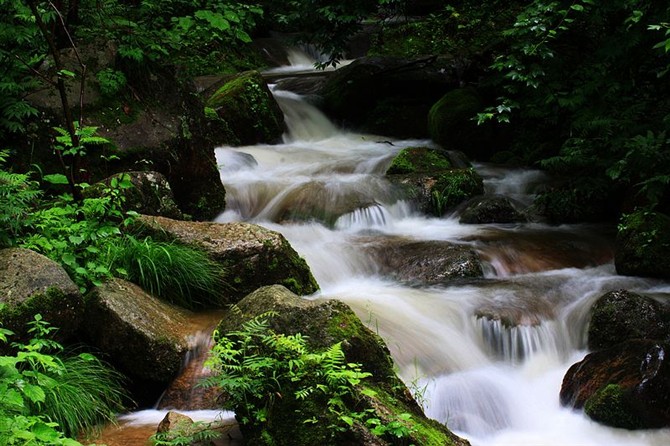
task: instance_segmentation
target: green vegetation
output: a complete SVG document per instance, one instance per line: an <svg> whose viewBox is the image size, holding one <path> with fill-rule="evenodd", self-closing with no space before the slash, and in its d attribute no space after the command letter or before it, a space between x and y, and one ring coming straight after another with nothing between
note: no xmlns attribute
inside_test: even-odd
<svg viewBox="0 0 670 446"><path fill-rule="evenodd" d="M12 344L17 351L15 355L0 356L0 442L7 445L80 445L77 441L69 438L88 431L101 424L114 420L116 412L122 409L125 396L120 385L120 376L91 354L64 355L61 345L47 338L53 329L36 314L30 330L33 337L28 344ZM0 342L5 344L11 332L0 328Z"/></svg>
<svg viewBox="0 0 670 446"><path fill-rule="evenodd" d="M373 435L401 438L408 437L412 430L413 423L411 414L399 414L398 419L384 424L365 401L364 397L373 398L377 392L363 385L371 373L362 371L360 364L346 362L341 343L337 343L320 351L313 351L308 347L306 338L300 334L291 335L277 334L270 329L268 319L277 314L269 312L245 322L240 329L221 336L215 333L216 342L207 365L214 373L203 385L221 387L227 398L225 407L234 410L244 429L251 429L250 434L260 439L261 444L284 444L288 437L275 438L276 433L291 428L279 418L289 415L301 417L304 428L290 436L294 444L333 444L348 435L355 424L366 427Z"/></svg>
<svg viewBox="0 0 670 446"><path fill-rule="evenodd" d="M638 429L642 424L634 409L630 403L621 386L617 384L608 384L595 392L586 402L584 408L585 412L590 418L610 426L628 429Z"/></svg>
<svg viewBox="0 0 670 446"><path fill-rule="evenodd" d="M464 201L477 195L481 195L484 191L482 178L473 168L452 170L438 175L432 189L433 211L435 215L443 215L445 211L453 208Z"/></svg>
<svg viewBox="0 0 670 446"><path fill-rule="evenodd" d="M205 252L179 244L156 241L148 237L140 239L127 235L113 245L109 246L106 253L107 268L115 274L139 285L145 290L164 300L192 309L209 305L217 306L225 285L223 268L217 263L209 258Z"/></svg>
<svg viewBox="0 0 670 446"><path fill-rule="evenodd" d="M447 154L443 152L425 147L409 147L404 149L394 157L391 164L385 174L400 174L427 173L440 171L449 169L453 167Z"/></svg>

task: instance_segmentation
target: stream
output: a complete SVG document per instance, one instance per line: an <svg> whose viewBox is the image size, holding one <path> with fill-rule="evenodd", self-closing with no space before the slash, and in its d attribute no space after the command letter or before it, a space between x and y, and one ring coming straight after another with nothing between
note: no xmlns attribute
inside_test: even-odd
<svg viewBox="0 0 670 446"><path fill-rule="evenodd" d="M227 210L217 218L218 222L247 221L281 232L308 263L322 290L307 299L336 299L346 302L369 328L381 335L390 349L400 375L430 417L443 423L476 446L511 445L584 445L667 446L670 442L670 429L630 431L602 426L559 404L559 391L565 370L586 355L586 332L590 307L604 292L624 288L637 292L661 295L670 293L670 283L616 275L613 262L613 228L588 225L550 226L538 223L498 225L462 225L455 214L436 219L419 213L393 191L383 174L395 154L405 147L433 144L423 140L394 140L384 136L353 133L336 128L323 114L292 92L274 91L289 126L283 144L216 148L216 154L227 195ZM485 278L438 286L410 286L384 276L364 247L370 240L390 237L427 241L447 241L467 245L477 251L484 262ZM484 178L487 193L503 194L527 204L545 179L542 172L478 164L474 166ZM325 209L335 212L353 201L370 204L343 214L332 224L323 224L299 212L301 219L295 218L295 210ZM488 315L503 315L517 322L511 327ZM160 412L149 411L135 418L155 416L160 422Z"/></svg>

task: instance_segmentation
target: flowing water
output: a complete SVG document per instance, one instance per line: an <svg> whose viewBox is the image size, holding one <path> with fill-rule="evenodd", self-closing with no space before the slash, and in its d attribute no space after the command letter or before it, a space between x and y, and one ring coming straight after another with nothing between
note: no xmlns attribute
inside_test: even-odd
<svg viewBox="0 0 670 446"><path fill-rule="evenodd" d="M592 422L581 413L560 407L558 395L566 368L585 356L585 335L590 307L602 293L621 288L660 294L670 294L670 285L659 281L616 276L612 259L612 231L601 227L581 225L550 227L539 223L512 225L460 225L455 215L436 219L418 213L385 181L383 173L398 150L412 145L430 145L431 141L397 141L381 136L349 133L336 128L320 112L292 93L275 91L289 128L282 144L216 149L228 201L227 209L216 221L251 221L282 233L307 261L322 290L308 299L339 299L349 304L366 324L384 338L396 362L400 374L426 409L427 415L442 422L475 445L623 445L658 446L670 444L670 430L629 431L605 427ZM485 264L486 278L444 286L407 286L381 274L379 267L364 247L372 240L385 240L391 237L425 241L447 241L468 245L479 253ZM545 180L540 172L477 165L489 193L503 194L529 205L535 188Z"/></svg>

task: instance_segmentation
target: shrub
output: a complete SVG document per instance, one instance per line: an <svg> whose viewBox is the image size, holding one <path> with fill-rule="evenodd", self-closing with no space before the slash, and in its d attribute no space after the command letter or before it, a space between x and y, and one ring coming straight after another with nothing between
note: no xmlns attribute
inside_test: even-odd
<svg viewBox="0 0 670 446"><path fill-rule="evenodd" d="M15 355L0 356L0 445L60 445L73 446L81 444L65 436L73 436L91 429L101 423L112 421L117 411L121 409L124 395L121 385L121 376L92 355L86 353L63 357L61 345L47 338L54 329L37 314L29 331L33 337L28 344L12 344L18 350ZM11 332L0 328L0 343L6 343Z"/></svg>

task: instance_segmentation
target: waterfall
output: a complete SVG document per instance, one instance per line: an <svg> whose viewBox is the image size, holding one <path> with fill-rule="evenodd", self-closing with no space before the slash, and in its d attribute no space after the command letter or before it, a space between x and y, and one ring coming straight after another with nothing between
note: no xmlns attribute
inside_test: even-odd
<svg viewBox="0 0 670 446"><path fill-rule="evenodd" d="M560 407L557 397L566 368L583 358L590 306L602 293L619 288L668 294L668 287L657 282L615 275L612 260L612 237L600 227L581 225L550 227L542 224L508 225L462 225L454 218L434 218L416 213L404 198L394 192L382 174L395 154L404 147L433 144L422 140L407 141L341 131L301 97L288 92L274 91L289 125L283 144L216 149L228 198L228 209L217 221L249 220L282 233L308 263L322 290L310 299L339 299L351 306L365 324L384 339L396 363L399 374L421 400L428 415L445 424L476 446L511 445L623 445L658 446L670 443L670 430L629 432L598 425L580 413ZM365 249L369 242L383 243L388 238L427 241L445 241L471 245L488 264L486 279L437 287L405 286L381 274L379 267ZM475 165L485 179L487 193L504 194L527 205L545 179L540 171Z"/></svg>

